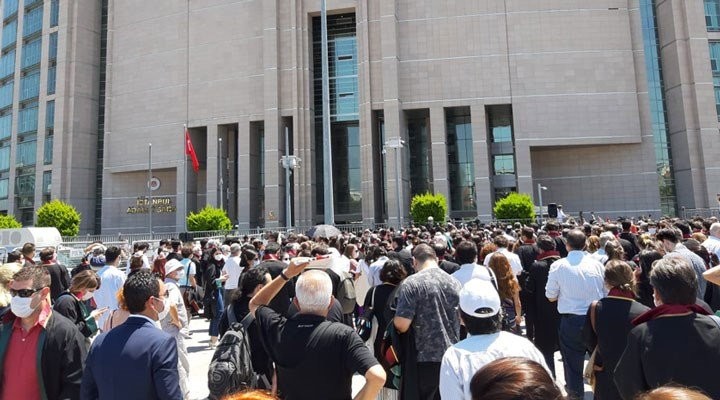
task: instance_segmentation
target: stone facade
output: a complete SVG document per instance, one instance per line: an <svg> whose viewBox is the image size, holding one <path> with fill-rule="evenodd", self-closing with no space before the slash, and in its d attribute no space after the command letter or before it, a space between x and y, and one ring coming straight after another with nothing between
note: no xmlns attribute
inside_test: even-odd
<svg viewBox="0 0 720 400"><path fill-rule="evenodd" d="M491 219L494 177L487 109L495 104L512 106L516 190L536 196L537 183L547 186L543 201L563 204L566 212L591 211L607 216L660 215L658 173L648 95L645 51L639 0L558 1L466 0L327 0L329 14L354 13L356 20L362 207L358 222L398 221L396 192L401 194L401 211L407 219L412 168L403 149L397 182L393 149L381 155L383 139L407 138L408 113L428 115L432 190L450 196L446 117L449 108L469 107L472 125L476 215L485 220ZM285 226L285 172L278 161L285 152L285 129L291 133L291 153L304 160L293 176L293 225L308 226L323 220L317 209L312 21L320 9L320 0L153 0L110 0L102 212L104 232L147 232L148 214L127 214L128 207L147 194L148 143L153 145L152 169L162 185L152 195L171 201L177 210L153 215L154 231L182 231L186 212L221 203L240 227ZM702 2L658 0L657 15L667 111L679 207L714 207L715 193L720 191L720 151ZM186 123L202 165L196 174L184 158L184 127ZM384 129L381 139L378 124L380 110ZM223 188L219 187L218 168L222 171Z"/></svg>

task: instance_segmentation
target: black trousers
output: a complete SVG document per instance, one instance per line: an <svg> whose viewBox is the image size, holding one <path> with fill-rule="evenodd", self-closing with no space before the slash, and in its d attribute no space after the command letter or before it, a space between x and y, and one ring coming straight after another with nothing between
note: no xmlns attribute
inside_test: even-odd
<svg viewBox="0 0 720 400"><path fill-rule="evenodd" d="M419 400L440 400L439 383L441 364L440 362L417 362L418 380L418 384Z"/></svg>

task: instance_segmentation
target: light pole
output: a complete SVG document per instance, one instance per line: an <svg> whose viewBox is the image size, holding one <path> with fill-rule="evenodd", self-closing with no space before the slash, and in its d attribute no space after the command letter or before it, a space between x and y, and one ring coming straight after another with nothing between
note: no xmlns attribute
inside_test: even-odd
<svg viewBox="0 0 720 400"><path fill-rule="evenodd" d="M147 185L148 215L149 231L152 239L153 227L153 223L152 219L153 215L152 194L152 143L148 143L148 156L149 154L148 163L148 178Z"/></svg>
<svg viewBox="0 0 720 400"><path fill-rule="evenodd" d="M321 0L321 31L322 87L323 129L323 182L325 187L324 194L324 218L325 224L334 225L334 205L333 186L332 163L332 156L330 126L330 108L328 50L327 19L326 0Z"/></svg>
<svg viewBox="0 0 720 400"><path fill-rule="evenodd" d="M219 184L218 203L221 210L223 209L223 200L224 192L223 188L224 184L223 180L222 161L222 138L218 138L218 164L217 168L218 170Z"/></svg>
<svg viewBox="0 0 720 400"><path fill-rule="evenodd" d="M538 196L539 202L540 220L541 224L543 221L543 208L542 191L548 189L547 187L543 186L539 183L538 184Z"/></svg>
<svg viewBox="0 0 720 400"><path fill-rule="evenodd" d="M394 149L396 165L395 172L396 189L396 193L398 220L398 230L402 229L403 219L401 196L401 192L400 181L399 175L401 166L400 151L403 147L405 142L399 137L398 137L387 140L384 145L385 149L391 148Z"/></svg>
<svg viewBox="0 0 720 400"><path fill-rule="evenodd" d="M290 155L289 138L289 128L286 126L285 133L285 156L281 157L281 166L286 170L285 179L286 209L286 228L289 230L292 226L292 218L291 195L290 179L293 169L300 167L302 160L298 157Z"/></svg>

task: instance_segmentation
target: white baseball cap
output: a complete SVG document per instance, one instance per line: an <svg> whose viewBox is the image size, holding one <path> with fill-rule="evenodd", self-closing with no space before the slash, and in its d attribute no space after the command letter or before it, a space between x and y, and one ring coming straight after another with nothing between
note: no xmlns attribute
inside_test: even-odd
<svg viewBox="0 0 720 400"><path fill-rule="evenodd" d="M486 318L494 316L499 312L501 306L501 302L497 291L491 282L483 279L475 278L467 282L463 287L459 294L459 305L461 310L466 314L473 317L482 318Z"/></svg>

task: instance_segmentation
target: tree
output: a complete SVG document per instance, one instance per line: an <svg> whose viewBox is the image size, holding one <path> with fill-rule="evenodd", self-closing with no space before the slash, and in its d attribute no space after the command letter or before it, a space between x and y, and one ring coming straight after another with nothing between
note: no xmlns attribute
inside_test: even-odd
<svg viewBox="0 0 720 400"><path fill-rule="evenodd" d="M496 202L493 210L495 218L499 220L511 220L526 223L532 222L535 218L535 208L532 200L530 196L526 194L519 194L514 192Z"/></svg>
<svg viewBox="0 0 720 400"><path fill-rule="evenodd" d="M429 193L415 195L412 199L410 207L410 212L414 222L417 223L425 223L429 217L433 217L434 221L440 223L444 223L448 211L447 200L443 194L434 194L427 192Z"/></svg>
<svg viewBox="0 0 720 400"><path fill-rule="evenodd" d="M11 215L0 215L0 229L9 229L22 228L22 225Z"/></svg>
<svg viewBox="0 0 720 400"><path fill-rule="evenodd" d="M81 215L72 205L56 199L46 203L37 210L37 221L36 226L41 227L56 227L62 236L78 236L81 219Z"/></svg>
<svg viewBox="0 0 720 400"><path fill-rule="evenodd" d="M232 229L232 223L224 210L208 205L197 213L191 212L187 218L187 226L189 231L207 231L228 230Z"/></svg>

